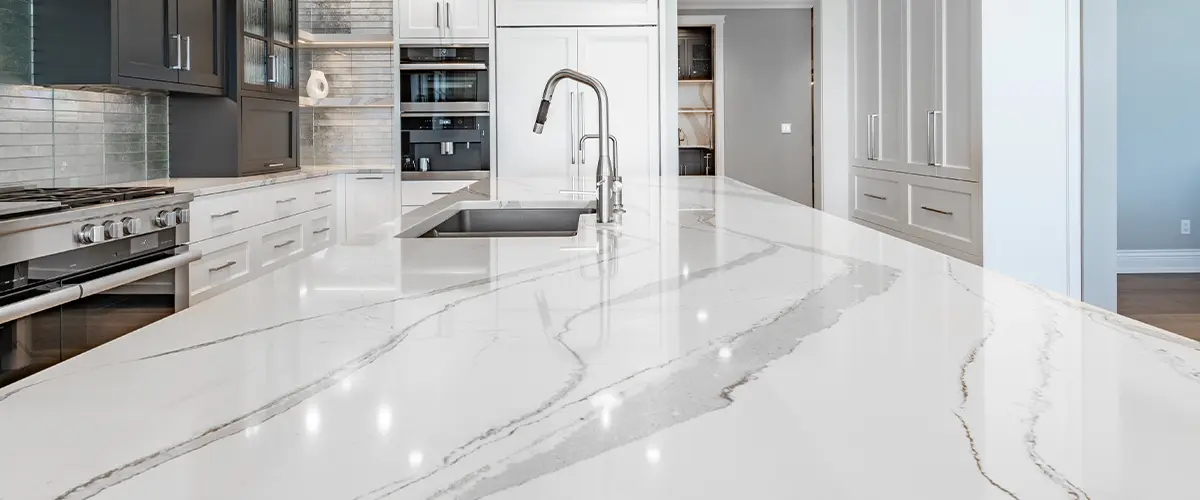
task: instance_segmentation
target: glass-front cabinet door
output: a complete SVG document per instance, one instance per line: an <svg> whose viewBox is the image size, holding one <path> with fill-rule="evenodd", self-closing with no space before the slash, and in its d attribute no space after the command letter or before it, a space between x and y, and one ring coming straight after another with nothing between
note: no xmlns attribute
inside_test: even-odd
<svg viewBox="0 0 1200 500"><path fill-rule="evenodd" d="M288 95L296 94L296 0L243 0L243 26L242 33L243 55L243 89Z"/></svg>

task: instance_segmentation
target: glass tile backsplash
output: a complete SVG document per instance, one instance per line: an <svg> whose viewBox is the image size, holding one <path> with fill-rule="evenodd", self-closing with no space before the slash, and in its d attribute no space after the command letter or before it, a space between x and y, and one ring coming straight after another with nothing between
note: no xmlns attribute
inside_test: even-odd
<svg viewBox="0 0 1200 500"><path fill-rule="evenodd" d="M93 186L168 177L168 98L164 95L133 95L52 89L23 85L0 84L0 185L73 186Z"/></svg>

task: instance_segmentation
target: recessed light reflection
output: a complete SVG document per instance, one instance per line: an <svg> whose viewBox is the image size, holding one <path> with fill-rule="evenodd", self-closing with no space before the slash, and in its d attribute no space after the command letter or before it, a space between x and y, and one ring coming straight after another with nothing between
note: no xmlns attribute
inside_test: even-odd
<svg viewBox="0 0 1200 500"><path fill-rule="evenodd" d="M306 285L299 287L299 296L302 297L306 297L308 293L309 289Z"/></svg>
<svg viewBox="0 0 1200 500"><path fill-rule="evenodd" d="M352 389L354 384L353 376L348 376L340 382L340 386L343 391L348 391Z"/></svg>
<svg viewBox="0 0 1200 500"><path fill-rule="evenodd" d="M319 409L316 407L311 407L306 411L305 420L305 427L308 434L314 435L320 432L321 418Z"/></svg>
<svg viewBox="0 0 1200 500"><path fill-rule="evenodd" d="M416 468L421 466L423 463L423 453L419 450L413 450L408 456L408 460L410 467Z"/></svg>
<svg viewBox="0 0 1200 500"><path fill-rule="evenodd" d="M707 322L709 316L706 310L699 310L696 315L697 321L701 323Z"/></svg>
<svg viewBox="0 0 1200 500"><path fill-rule="evenodd" d="M607 392L603 392L592 397L590 401L593 407L600 410L600 421L603 428L606 429L610 428L612 423L612 414L613 410L621 405L622 401L617 395Z"/></svg>
<svg viewBox="0 0 1200 500"><path fill-rule="evenodd" d="M646 458L649 463L653 465L658 464L661 460L661 451L657 448L649 448L646 452Z"/></svg>
<svg viewBox="0 0 1200 500"><path fill-rule="evenodd" d="M258 434L260 429L259 425L254 425L246 428L243 432L245 437L250 438L254 437Z"/></svg>
<svg viewBox="0 0 1200 500"><path fill-rule="evenodd" d="M393 420L392 409L386 404L380 406L377 411L377 428L381 435L387 435L392 427Z"/></svg>
<svg viewBox="0 0 1200 500"><path fill-rule="evenodd" d="M732 349L726 346L720 348L718 352L719 357L723 359L730 359L732 356Z"/></svg>
<svg viewBox="0 0 1200 500"><path fill-rule="evenodd" d="M682 274L683 278L687 279L689 277L690 271L688 266L684 265L682 269Z"/></svg>

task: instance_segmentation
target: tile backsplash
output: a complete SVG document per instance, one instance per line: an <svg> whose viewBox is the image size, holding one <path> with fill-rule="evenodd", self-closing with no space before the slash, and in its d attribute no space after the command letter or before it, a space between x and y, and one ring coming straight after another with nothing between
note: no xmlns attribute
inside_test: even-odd
<svg viewBox="0 0 1200 500"><path fill-rule="evenodd" d="M31 86L35 51L31 44L30 4L29 0L0 0L0 185L73 186L91 186L166 177L168 173L168 97L162 94L134 95L53 89Z"/></svg>
<svg viewBox="0 0 1200 500"><path fill-rule="evenodd" d="M51 89L33 86L0 84L0 185L19 184L43 186L92 186L167 177L169 164L168 141L168 98L164 95L134 95Z"/></svg>
<svg viewBox="0 0 1200 500"><path fill-rule="evenodd" d="M300 157L302 165L393 165L393 131L394 107L347 107L306 107L301 114ZM357 103L391 103L394 85L392 51L388 48L303 48L300 58L302 85L306 83L313 69L324 72L329 85L328 100L344 100L348 98Z"/></svg>
<svg viewBox="0 0 1200 500"><path fill-rule="evenodd" d="M390 34L392 28L393 0L300 0L299 9L300 28L312 33L325 34Z"/></svg>

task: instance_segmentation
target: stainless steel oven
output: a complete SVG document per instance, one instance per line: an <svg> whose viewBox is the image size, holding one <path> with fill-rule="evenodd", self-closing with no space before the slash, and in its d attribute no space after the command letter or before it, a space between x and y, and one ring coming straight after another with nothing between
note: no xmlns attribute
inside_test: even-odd
<svg viewBox="0 0 1200 500"><path fill-rule="evenodd" d="M401 84L399 103L401 113L408 112L439 113L487 113L490 109L488 59L490 50L484 46L404 46L400 48L399 65Z"/></svg>
<svg viewBox="0 0 1200 500"><path fill-rule="evenodd" d="M0 308L0 386L7 385L189 307L188 264L200 259L200 253L187 247L190 194L109 203L0 222Z"/></svg>

